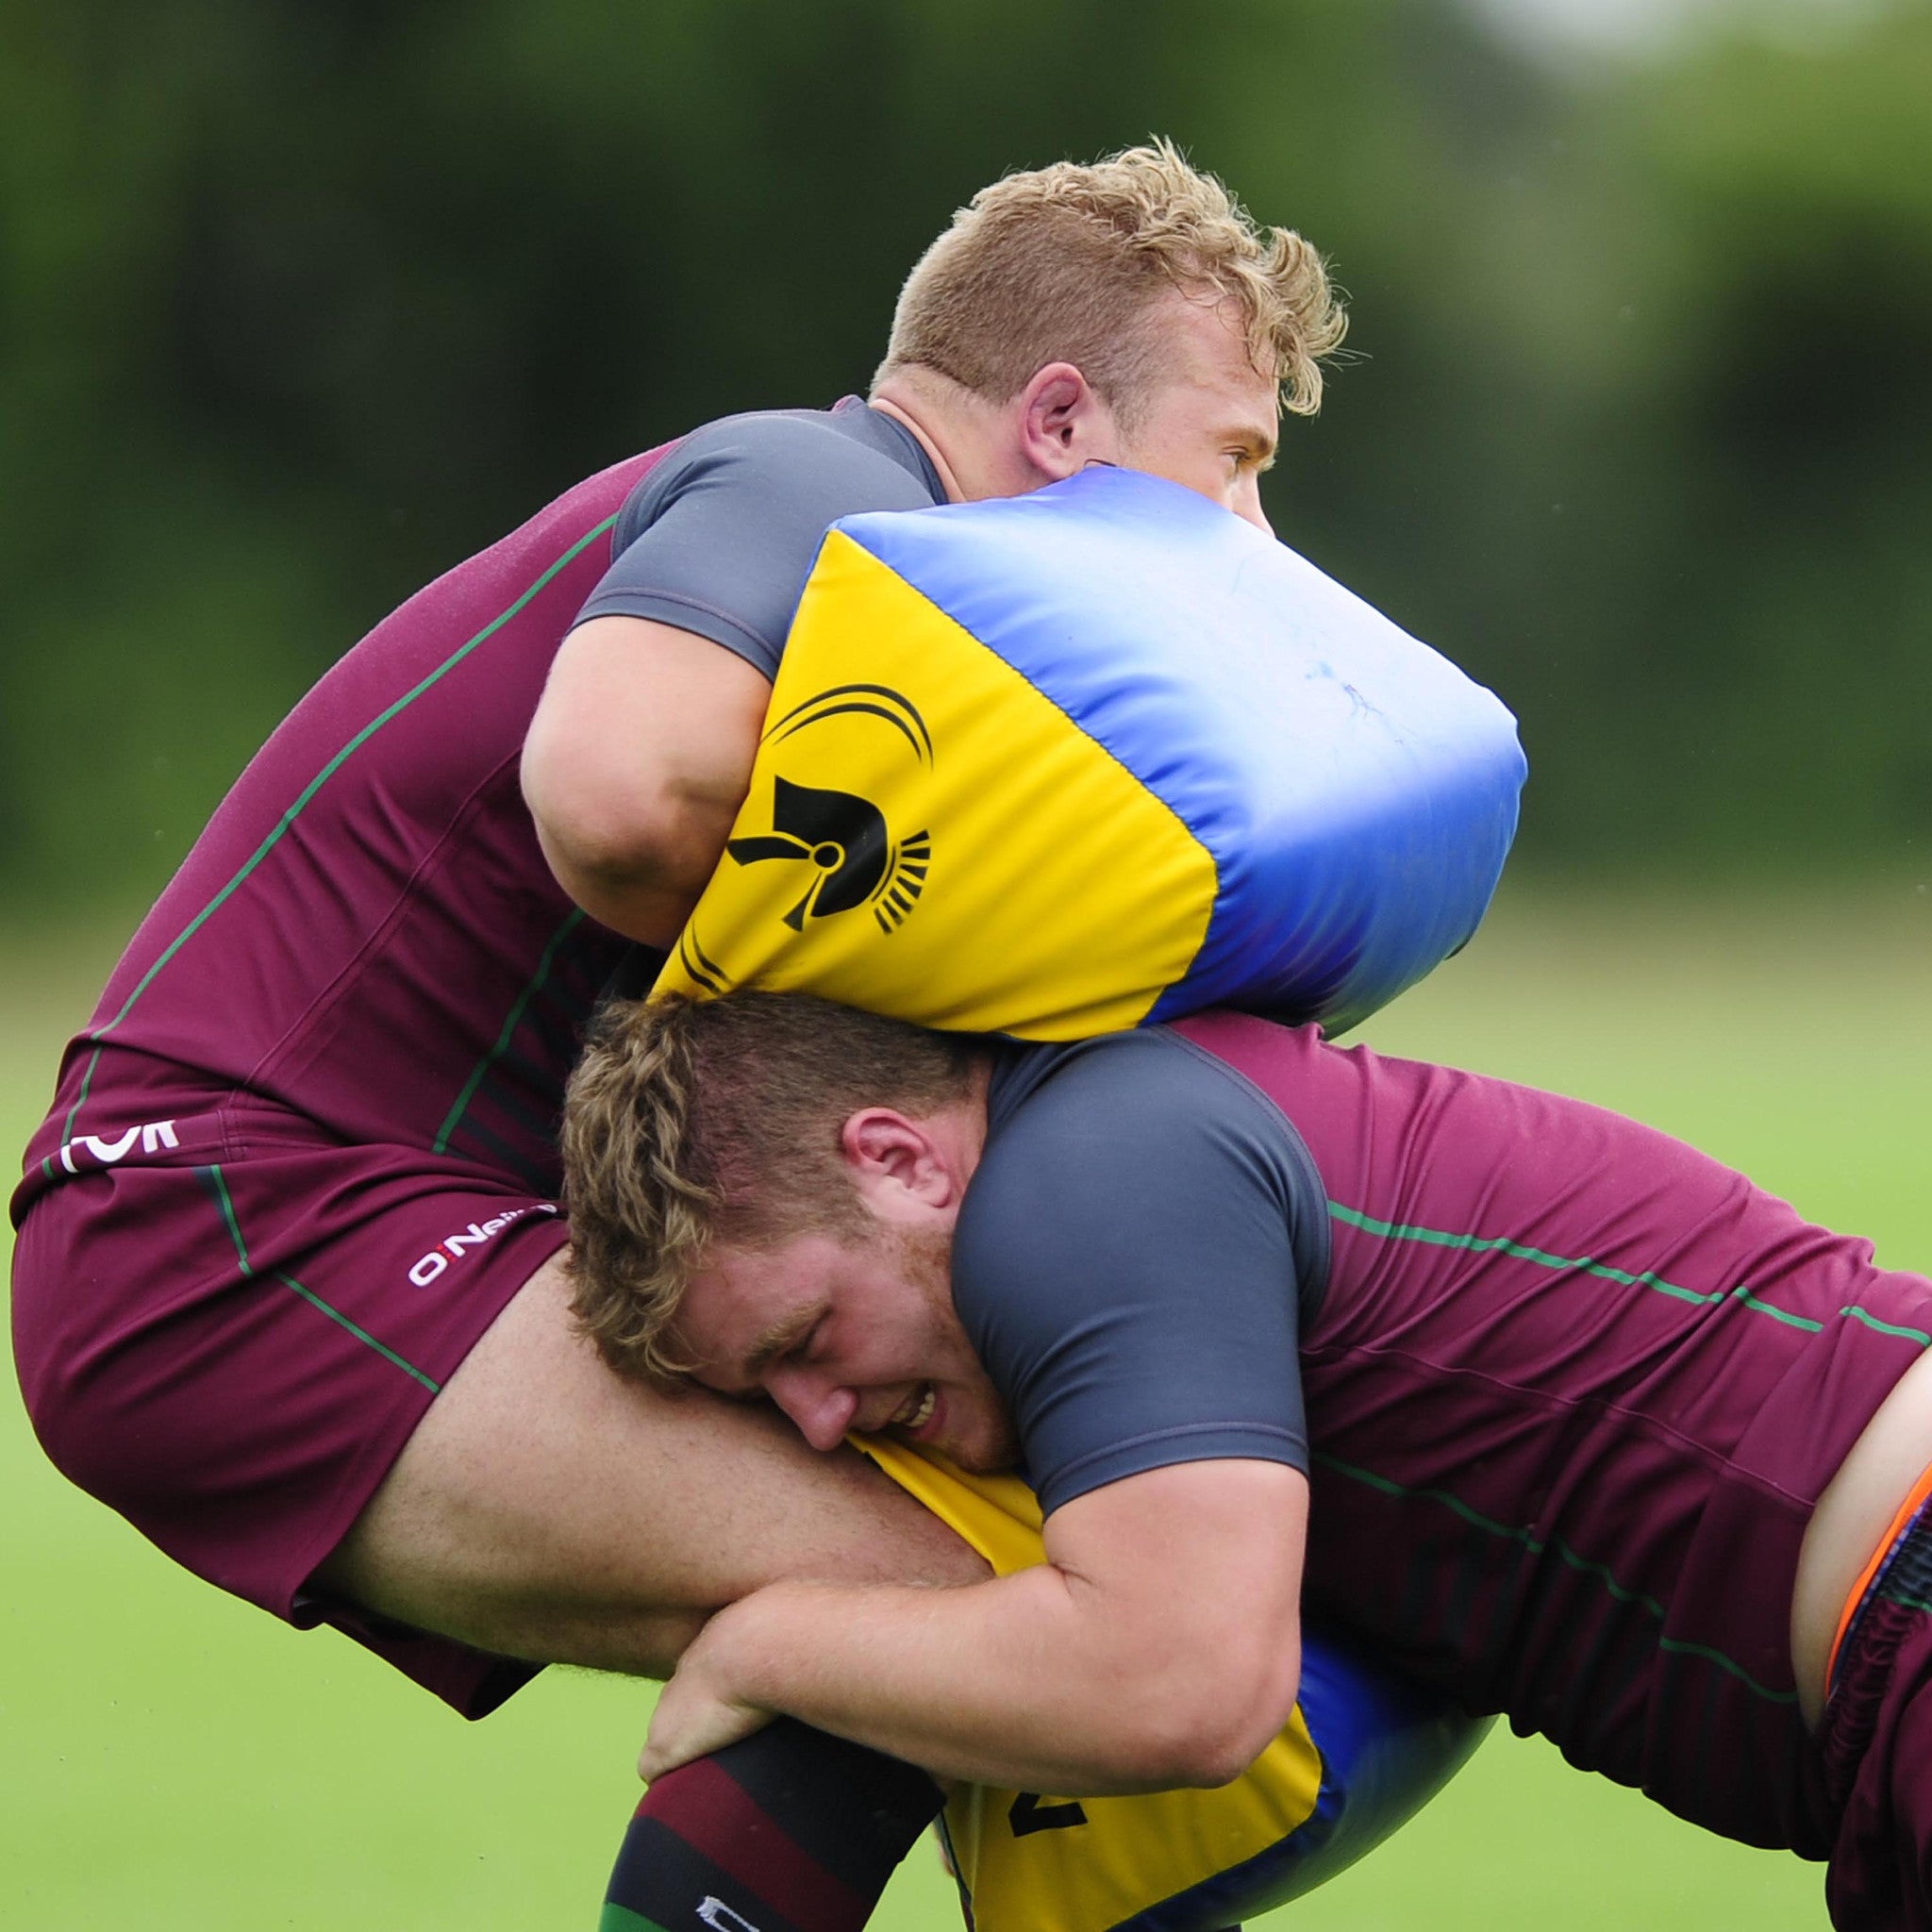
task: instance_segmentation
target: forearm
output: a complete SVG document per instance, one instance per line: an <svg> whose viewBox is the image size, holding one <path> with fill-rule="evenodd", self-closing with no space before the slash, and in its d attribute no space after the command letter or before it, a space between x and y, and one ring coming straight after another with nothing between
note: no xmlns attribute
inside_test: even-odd
<svg viewBox="0 0 1932 1932"><path fill-rule="evenodd" d="M724 1613L705 1641L704 1667L717 1693L769 1711L781 1712L951 1777L1009 1788L1103 1796L1224 1781L1238 1774L1272 1733L1224 1742L1203 1725L1194 1672L1174 1668L1141 1646L1117 1641L1090 1587L1049 1565L985 1584L941 1591L785 1584L759 1592Z"/></svg>

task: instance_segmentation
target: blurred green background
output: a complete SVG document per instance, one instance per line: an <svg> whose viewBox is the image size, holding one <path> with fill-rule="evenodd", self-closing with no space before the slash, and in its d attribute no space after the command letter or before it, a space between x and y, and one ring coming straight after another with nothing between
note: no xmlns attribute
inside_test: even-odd
<svg viewBox="0 0 1932 1932"><path fill-rule="evenodd" d="M123 937L267 728L324 667L388 608L590 470L727 409L824 402L866 383L901 275L956 205L1002 170L1166 134L1331 255L1357 321L1322 419L1291 427L1268 503L1282 536L1496 687L1520 715L1535 772L1511 886L1478 944L1370 1030L1379 1041L1589 1094L1686 1134L1909 1266L1932 1258L1925 1168L1932 675L1932 8L1864 0L11 0L0 13L0 1127L22 1143ZM627 1802L645 1690L556 1673L484 1726L465 1727L327 1632L300 1641L180 1574L40 1462L9 1387L0 1396L0 1889L7 1923L37 1928L588 1926ZM1310 1932L1502 1925L1821 1925L1815 1873L1706 1840L1530 1744L1503 1739L1398 1842L1280 1921ZM945 1884L921 1857L891 1894L892 1932L953 1923Z"/></svg>

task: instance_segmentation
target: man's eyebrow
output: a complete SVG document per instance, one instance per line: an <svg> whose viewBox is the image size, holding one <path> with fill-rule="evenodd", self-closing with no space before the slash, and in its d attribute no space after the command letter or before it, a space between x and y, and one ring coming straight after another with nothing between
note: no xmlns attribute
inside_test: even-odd
<svg viewBox="0 0 1932 1932"><path fill-rule="evenodd" d="M796 1307L766 1327L753 1344L741 1365L741 1373L750 1380L757 1381L770 1365L804 1338L827 1311L829 1304L824 1298Z"/></svg>
<svg viewBox="0 0 1932 1932"><path fill-rule="evenodd" d="M1278 436L1261 431L1250 422L1232 424L1219 433L1222 439L1242 444L1251 456L1257 471L1264 472L1274 466L1278 447Z"/></svg>

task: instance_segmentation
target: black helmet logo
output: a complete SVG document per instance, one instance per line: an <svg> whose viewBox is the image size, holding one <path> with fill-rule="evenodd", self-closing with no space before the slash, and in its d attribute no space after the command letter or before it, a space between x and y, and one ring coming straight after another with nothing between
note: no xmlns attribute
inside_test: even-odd
<svg viewBox="0 0 1932 1932"><path fill-rule="evenodd" d="M866 799L842 791L808 787L775 776L773 833L729 841L726 850L741 865L772 860L808 861L814 873L798 900L784 915L784 924L801 932L808 918L825 918L879 899L874 910L883 930L891 930L909 910L923 890L930 846L923 830L894 849L882 813Z"/></svg>
<svg viewBox="0 0 1932 1932"><path fill-rule="evenodd" d="M824 919L870 904L881 932L890 934L901 924L923 892L930 860L930 835L924 828L894 841L884 813L870 799L843 791L806 786L774 774L772 832L731 840L725 850L739 865L781 861L807 868L797 899L783 915L784 924L802 933L808 920ZM820 693L781 719L768 736L778 741L830 717L858 713L880 718L907 741L918 763L931 762L932 743L918 711L900 693L879 686L843 686Z"/></svg>

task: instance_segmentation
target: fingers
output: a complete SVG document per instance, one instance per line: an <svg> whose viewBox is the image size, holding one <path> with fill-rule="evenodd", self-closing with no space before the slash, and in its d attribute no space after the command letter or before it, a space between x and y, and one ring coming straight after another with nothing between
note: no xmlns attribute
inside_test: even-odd
<svg viewBox="0 0 1932 1932"><path fill-rule="evenodd" d="M674 1697L675 1678L661 1696L639 1760L639 1775L648 1784L690 1761L711 1754L754 1734L773 1721L774 1713L700 1694Z"/></svg>

